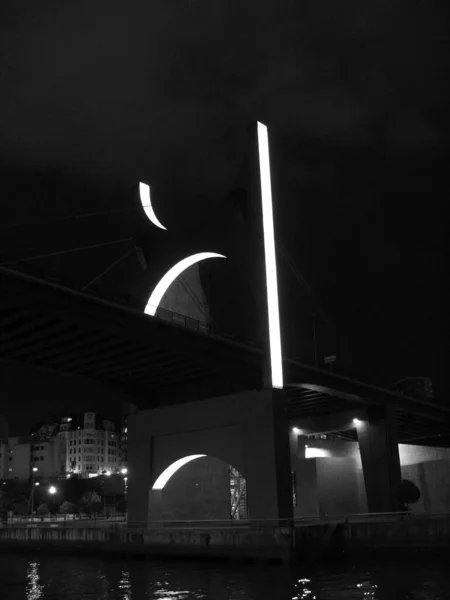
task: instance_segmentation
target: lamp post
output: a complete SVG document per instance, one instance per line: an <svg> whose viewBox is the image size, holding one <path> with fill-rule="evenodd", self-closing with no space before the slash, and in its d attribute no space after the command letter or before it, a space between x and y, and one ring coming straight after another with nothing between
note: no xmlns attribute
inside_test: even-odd
<svg viewBox="0 0 450 600"><path fill-rule="evenodd" d="M124 476L124 491L125 511L125 518L127 519L128 508L127 505L127 484L128 476L127 478L128 470L127 468L123 468L121 471L121 472Z"/></svg>
<svg viewBox="0 0 450 600"><path fill-rule="evenodd" d="M55 498L56 493L57 495L58 489L54 486L53 485L48 488L48 492L51 498ZM54 504L54 501L51 503Z"/></svg>
<svg viewBox="0 0 450 600"><path fill-rule="evenodd" d="M37 467L33 467L32 470L32 486L31 490L30 507L30 512L31 516L33 515L34 507L34 492L35 486L40 484L35 482L35 476L37 471L38 471Z"/></svg>

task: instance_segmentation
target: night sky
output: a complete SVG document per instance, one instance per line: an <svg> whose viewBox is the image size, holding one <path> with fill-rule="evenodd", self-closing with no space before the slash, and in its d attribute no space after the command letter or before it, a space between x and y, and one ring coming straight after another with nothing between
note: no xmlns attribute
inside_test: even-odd
<svg viewBox="0 0 450 600"><path fill-rule="evenodd" d="M449 388L446 376L449 342L446 245L449 180L447 154L449 143L449 22L443 1L315 2L234 0L83 1L3 2L0 8L0 250L2 261L128 237L144 230L135 189L138 180L152 184L161 221L186 227L230 192L245 160L247 127L258 119L270 126L273 159L277 233L338 331L338 357L358 377L387 385L406 375L431 377L438 401L447 402ZM299 286L280 268L286 353L299 356L294 329L304 306ZM124 252L120 244L74 258L70 264L49 260L46 265L82 285L87 261L113 261ZM90 212L101 213L89 218L60 218Z"/></svg>

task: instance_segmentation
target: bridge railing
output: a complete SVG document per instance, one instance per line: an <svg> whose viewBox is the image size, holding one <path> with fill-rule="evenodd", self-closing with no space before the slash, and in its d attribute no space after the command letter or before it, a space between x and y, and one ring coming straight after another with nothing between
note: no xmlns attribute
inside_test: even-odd
<svg viewBox="0 0 450 600"><path fill-rule="evenodd" d="M194 331L206 334L211 334L212 332L211 326L206 323L201 321L169 310L164 308L158 307L156 310L155 316L160 319L186 328Z"/></svg>
<svg viewBox="0 0 450 600"><path fill-rule="evenodd" d="M142 521L128 521L124 518L106 519L98 518L68 519L70 520L58 519L42 520L38 519L28 520L11 520L0 524L4 527L23 528L37 527L42 528L83 528L87 529L104 528L112 528L122 531L139 532L153 530L174 530L178 531L201 530L246 529L259 530L281 528L299 528L317 525L345 523L361 523L409 521L425 519L427 520L450 519L450 513L420 513L414 514L410 512L394 512L390 513L369 513L300 517L292 519L204 520L176 520Z"/></svg>
<svg viewBox="0 0 450 600"><path fill-rule="evenodd" d="M162 320L185 328L200 333L213 336L222 340L226 340L255 349L260 349L259 345L252 341L239 339L230 334L218 331L210 325L205 322L171 311L171 310L159 307L156 307L155 317Z"/></svg>

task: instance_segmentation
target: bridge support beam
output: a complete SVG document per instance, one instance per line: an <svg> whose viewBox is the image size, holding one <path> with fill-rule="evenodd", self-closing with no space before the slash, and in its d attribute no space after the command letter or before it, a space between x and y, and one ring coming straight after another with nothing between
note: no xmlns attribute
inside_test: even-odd
<svg viewBox="0 0 450 600"><path fill-rule="evenodd" d="M370 407L367 412L367 418L359 423L357 429L369 512L394 512L402 509L399 496L399 488L401 480L401 474L399 454L395 420L395 408L390 406Z"/></svg>
<svg viewBox="0 0 450 600"><path fill-rule="evenodd" d="M184 457L200 454L216 458L237 469L246 478L248 510L250 519L265 520L291 519L293 514L289 438L285 394L280 391L265 390L249 392L141 411L128 418L128 512L130 524L150 525L154 516L155 504L160 516L165 494L151 489L159 476L176 461ZM180 469L189 469L188 463Z"/></svg>

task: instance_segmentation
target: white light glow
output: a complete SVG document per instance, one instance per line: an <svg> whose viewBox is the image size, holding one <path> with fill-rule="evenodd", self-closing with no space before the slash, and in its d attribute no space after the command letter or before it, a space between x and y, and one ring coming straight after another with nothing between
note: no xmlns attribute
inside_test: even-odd
<svg viewBox="0 0 450 600"><path fill-rule="evenodd" d="M150 191L150 187L140 181L139 186L140 198L142 206L147 216L152 223L163 230L167 230L167 228L163 226L156 216L151 203Z"/></svg>
<svg viewBox="0 0 450 600"><path fill-rule="evenodd" d="M305 452L305 457L306 459L315 458L330 458L332 455L330 451L326 449L318 448L310 448L306 447Z"/></svg>
<svg viewBox="0 0 450 600"><path fill-rule="evenodd" d="M210 258L225 258L225 256L223 255L211 252L204 252L202 253L194 254L182 260L172 267L161 279L154 289L149 299L144 312L149 315L154 316L163 297L169 287L181 273L191 266L203 260Z"/></svg>
<svg viewBox="0 0 450 600"><path fill-rule="evenodd" d="M121 472L123 475L127 474L128 471L127 468L123 468L122 467Z"/></svg>
<svg viewBox="0 0 450 600"><path fill-rule="evenodd" d="M283 385L282 356L278 296L277 272L276 261L271 182L269 148L267 127L258 122L257 126L260 172L264 241L267 295L269 330L270 352L272 387L282 389Z"/></svg>
<svg viewBox="0 0 450 600"><path fill-rule="evenodd" d="M301 430L299 428L295 427L293 429L292 427L292 431L295 435L299 435L301 432Z"/></svg>
<svg viewBox="0 0 450 600"><path fill-rule="evenodd" d="M361 421L359 419L355 418L353 420L354 425L357 426L361 424Z"/></svg>
<svg viewBox="0 0 450 600"><path fill-rule="evenodd" d="M177 471L182 467L188 463L196 459L201 458L207 456L203 454L198 454L196 455L190 455L180 459L176 461L166 468L163 472L157 479L152 488L154 490L162 490L173 475Z"/></svg>
<svg viewBox="0 0 450 600"><path fill-rule="evenodd" d="M56 494L57 490L56 487L52 486L48 489L49 494L53 495Z"/></svg>

